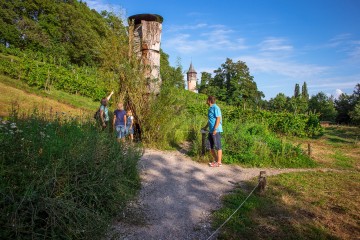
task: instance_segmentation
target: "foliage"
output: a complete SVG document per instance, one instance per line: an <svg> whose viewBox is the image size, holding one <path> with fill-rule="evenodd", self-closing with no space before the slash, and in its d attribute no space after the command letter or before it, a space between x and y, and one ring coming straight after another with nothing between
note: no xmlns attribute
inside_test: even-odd
<svg viewBox="0 0 360 240"><path fill-rule="evenodd" d="M284 93L280 93L276 95L276 97L269 100L269 106L270 110L277 112L285 111L287 108L287 98Z"/></svg>
<svg viewBox="0 0 360 240"><path fill-rule="evenodd" d="M352 109L353 108L352 103L352 98L351 96L344 93L340 95L338 99L335 100L335 109L336 109L338 113L336 117L336 121L341 124L349 124L350 122L350 118L349 113Z"/></svg>
<svg viewBox="0 0 360 240"><path fill-rule="evenodd" d="M355 125L360 126L360 101L358 101L358 102L355 106L353 110L349 112L349 115L352 120L352 121Z"/></svg>
<svg viewBox="0 0 360 240"><path fill-rule="evenodd" d="M100 14L93 10L89 9L85 2L73 0L69 1L38 1L34 0L22 1L17 0L15 1L2 1L0 28L0 44L9 47L18 48L22 50L29 49L35 52L41 52L70 63L82 65L98 65L101 52L101 43L103 39L119 34L119 29L113 27L114 20L119 22L123 25L121 20L110 13L104 12ZM126 36L124 25L121 29L121 34Z"/></svg>
<svg viewBox="0 0 360 240"><path fill-rule="evenodd" d="M318 120L317 115L312 114L308 115L295 115L291 113L274 113L267 111L259 111L243 110L237 107L227 105L220 101L218 103L222 111L224 128L223 138L224 158L224 162L231 163L239 163L250 166L303 167L311 167L315 165L308 157L303 154L299 147L295 147L285 141L280 139L275 133L286 135L311 136L321 134L322 130ZM206 125L208 106L205 104L207 96L172 87L164 88L151 107L150 111L152 114L148 116L144 122L144 128L146 142L152 147L163 148L174 148L178 147L185 141L189 141L193 144L189 154L198 159L201 155L202 137L199 130Z"/></svg>
<svg viewBox="0 0 360 240"><path fill-rule="evenodd" d="M295 98L299 98L300 96L300 87L298 83L295 84L294 96Z"/></svg>
<svg viewBox="0 0 360 240"><path fill-rule="evenodd" d="M325 93L321 92L311 97L309 101L309 110L315 113L315 112L320 114L318 118L322 121L334 121L336 116L336 111L334 106L334 102L332 97L327 97Z"/></svg>
<svg viewBox="0 0 360 240"><path fill-rule="evenodd" d="M134 148L124 148L105 133L101 134L90 122L81 123L77 121L58 116L54 119L48 119L35 110L32 116L25 119L19 119L14 109L14 116L8 121L3 120L0 124L0 159L1 163L0 174L0 209L1 213L0 222L2 228L0 239L101 239L104 235L113 216L124 206L126 202L135 195L140 186L140 182L136 167L140 152Z"/></svg>
<svg viewBox="0 0 360 240"><path fill-rule="evenodd" d="M49 60L52 62L34 60L35 53L27 51L18 57L2 55L0 53L0 73L25 82L30 86L40 89L47 90L55 89L64 91L73 94L78 94L83 96L92 98L94 100L99 100L107 94L112 89L117 89L118 84L117 75L111 72L103 72L94 67L86 67L88 66L79 67L75 65L62 65L54 58Z"/></svg>
<svg viewBox="0 0 360 240"><path fill-rule="evenodd" d="M295 147L290 143L286 142L285 138L281 139L279 138L267 128L266 124L260 123L235 121L233 122L228 122L223 126L228 131L223 134L224 140L223 148L225 153L223 162L228 163L240 163L244 165L262 167L312 167L316 165L311 159L304 154L299 147Z"/></svg>
<svg viewBox="0 0 360 240"><path fill-rule="evenodd" d="M241 106L245 109L246 108L255 108L257 104L261 99L265 95L257 89L256 83L251 75L248 67L245 62L239 61L235 63L230 59L226 59L225 63L221 65L221 67L214 71L215 76L212 79L209 74L203 73L201 82L200 91L208 95L213 95L218 99L225 102L230 105Z"/></svg>
<svg viewBox="0 0 360 240"><path fill-rule="evenodd" d="M185 83L183 77L183 71L182 67L180 63L180 59L178 59L178 62L176 67L171 67L169 61L169 55L165 53L161 50L160 53L161 54L160 59L160 72L162 80L162 83L166 86L173 86L180 89L184 89L185 87Z"/></svg>
<svg viewBox="0 0 360 240"><path fill-rule="evenodd" d="M302 86L302 91L301 95L302 97L303 98L307 100L309 99L309 96L306 82L304 82Z"/></svg>

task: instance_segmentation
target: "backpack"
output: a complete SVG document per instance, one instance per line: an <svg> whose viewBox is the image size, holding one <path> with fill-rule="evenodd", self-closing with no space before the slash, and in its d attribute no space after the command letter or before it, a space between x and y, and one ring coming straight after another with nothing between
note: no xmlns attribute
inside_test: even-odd
<svg viewBox="0 0 360 240"><path fill-rule="evenodd" d="M95 118L93 119L100 120L101 120L100 115L100 107L95 113L93 117ZM105 113L103 110L103 117L105 120Z"/></svg>
<svg viewBox="0 0 360 240"><path fill-rule="evenodd" d="M99 120L100 118L100 109L99 109L95 112L94 117L94 119Z"/></svg>

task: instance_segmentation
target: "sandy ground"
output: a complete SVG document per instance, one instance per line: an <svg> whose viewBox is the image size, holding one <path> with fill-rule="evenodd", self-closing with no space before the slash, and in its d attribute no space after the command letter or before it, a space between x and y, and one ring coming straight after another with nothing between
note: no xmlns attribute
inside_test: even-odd
<svg viewBox="0 0 360 240"><path fill-rule="evenodd" d="M146 150L139 163L142 185L138 199L132 202L122 214L118 221L114 223L109 239L126 239L130 240L141 239L168 240L181 239L207 239L215 230L211 228L210 217L211 212L221 207L221 197L230 192L237 187L242 186L242 182L258 176L261 170L265 170L268 176L284 172L297 171L302 171L298 169L291 170L248 168L242 168L238 166L223 165L222 167L212 168L205 164L201 164L193 161L185 155L177 151L168 151ZM215 235L210 239L217 239Z"/></svg>

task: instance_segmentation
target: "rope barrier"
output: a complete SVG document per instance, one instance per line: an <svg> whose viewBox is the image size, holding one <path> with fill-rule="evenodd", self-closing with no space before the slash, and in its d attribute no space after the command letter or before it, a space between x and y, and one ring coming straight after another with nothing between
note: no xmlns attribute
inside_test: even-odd
<svg viewBox="0 0 360 240"><path fill-rule="evenodd" d="M231 218L243 205L252 194L259 185L259 183L258 183L246 198L233 213L226 219L224 223L217 228L216 231L215 231L206 239L208 240L212 238L214 234L218 232Z"/></svg>

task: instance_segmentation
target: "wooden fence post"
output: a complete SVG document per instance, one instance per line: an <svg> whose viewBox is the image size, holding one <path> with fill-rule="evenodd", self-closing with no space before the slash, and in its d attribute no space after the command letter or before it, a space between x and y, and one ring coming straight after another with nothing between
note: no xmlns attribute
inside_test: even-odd
<svg viewBox="0 0 360 240"><path fill-rule="evenodd" d="M259 180L259 184L258 182L259 187L259 191L261 195L262 194L265 192L266 184L267 184L266 181L266 171L260 171Z"/></svg>
<svg viewBox="0 0 360 240"><path fill-rule="evenodd" d="M308 144L308 156L311 156L312 154L311 144L309 142Z"/></svg>
<svg viewBox="0 0 360 240"><path fill-rule="evenodd" d="M206 140L207 132L205 131L200 132L202 133L202 146L201 150L202 156L204 156L206 152Z"/></svg>

